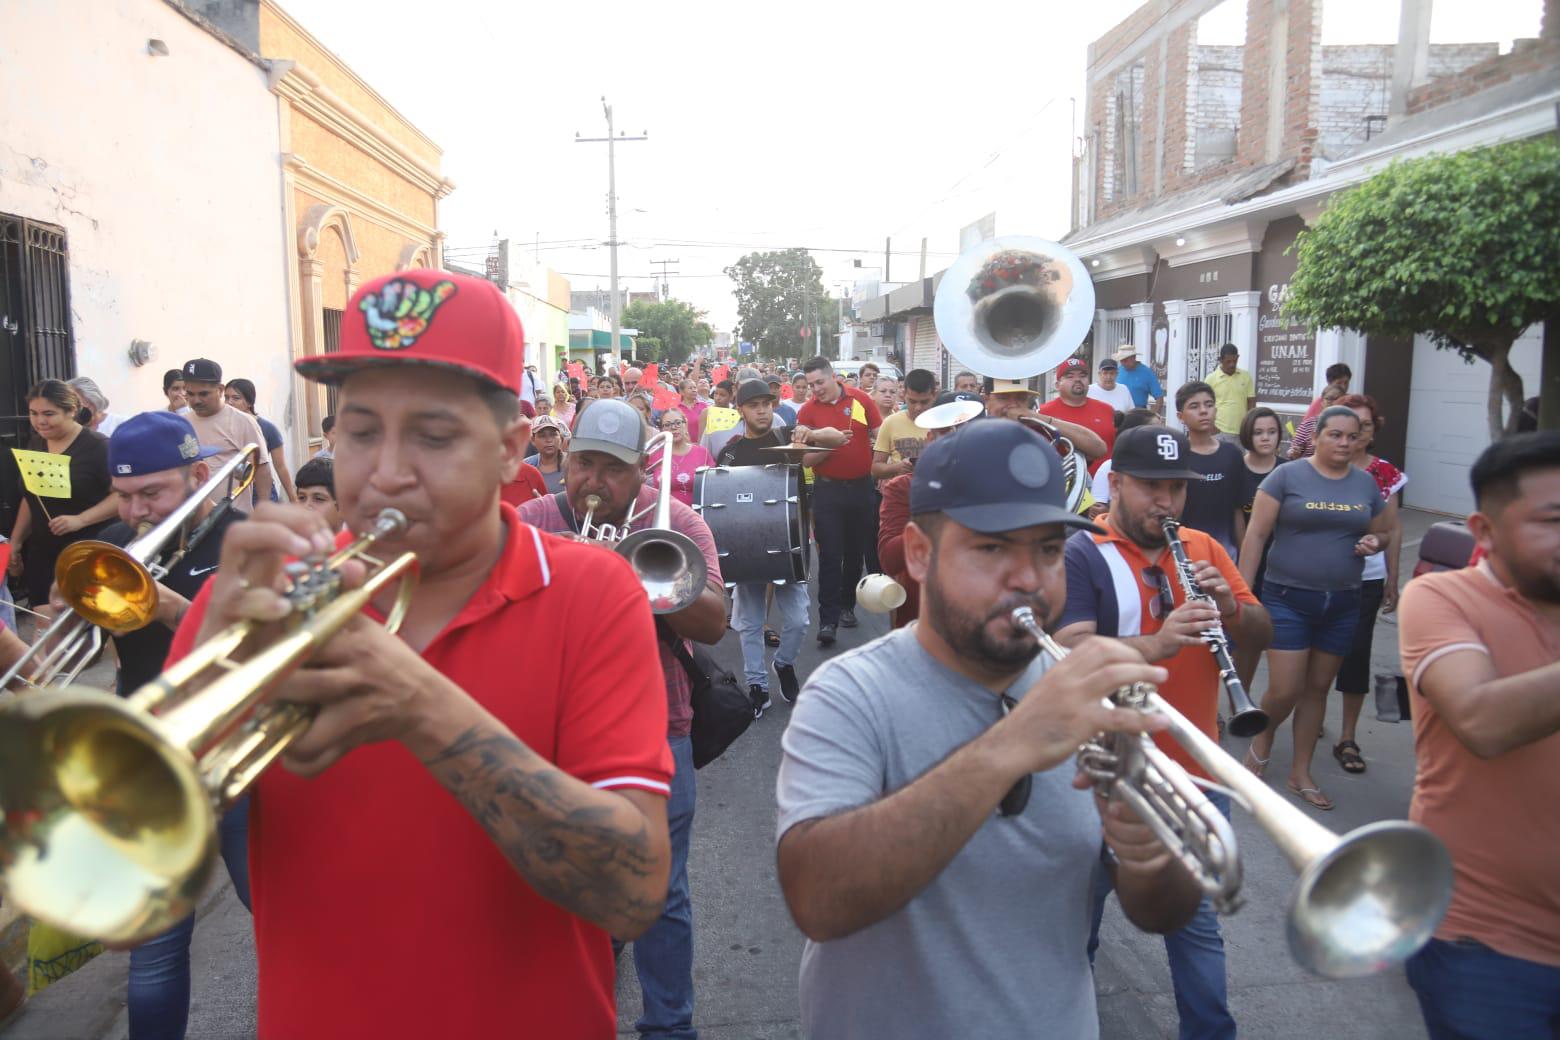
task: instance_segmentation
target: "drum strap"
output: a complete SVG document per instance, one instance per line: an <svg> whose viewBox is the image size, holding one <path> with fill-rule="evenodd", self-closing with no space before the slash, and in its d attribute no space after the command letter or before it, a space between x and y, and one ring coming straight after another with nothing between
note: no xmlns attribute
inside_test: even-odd
<svg viewBox="0 0 1560 1040"><path fill-rule="evenodd" d="M565 491L560 490L553 497L561 516L568 525L571 533L580 534L578 523L573 510L568 503Z"/></svg>

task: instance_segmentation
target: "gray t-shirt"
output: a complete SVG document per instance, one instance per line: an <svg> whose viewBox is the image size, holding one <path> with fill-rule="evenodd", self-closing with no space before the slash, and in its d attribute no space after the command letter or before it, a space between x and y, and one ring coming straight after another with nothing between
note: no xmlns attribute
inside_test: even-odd
<svg viewBox="0 0 1560 1040"><path fill-rule="evenodd" d="M1071 760L1035 777L1026 811L1009 819L993 814L931 884L900 911L843 939L805 945L799 975L805 1034L815 1040L876 1038L1045 1036L1086 1040L1099 1035L1095 995L1086 953L1094 872L1100 869L1101 825L1088 793L1071 788L1076 770ZM807 681L785 732L777 790L779 809L777 840L796 824L863 806L906 786L993 725L1002 715L998 695L937 663L919 644L912 625L824 663ZM1042 656L1008 690L1016 700L1042 675L1049 662Z"/></svg>
<svg viewBox="0 0 1560 1040"><path fill-rule="evenodd" d="M1259 493L1270 495L1280 504L1267 561L1264 587L1273 583L1325 592L1360 587L1364 559L1354 554L1355 543L1367 533L1370 523L1386 507L1374 477L1352 466L1345 477L1335 479L1324 476L1307 460L1275 468L1260 484Z"/></svg>

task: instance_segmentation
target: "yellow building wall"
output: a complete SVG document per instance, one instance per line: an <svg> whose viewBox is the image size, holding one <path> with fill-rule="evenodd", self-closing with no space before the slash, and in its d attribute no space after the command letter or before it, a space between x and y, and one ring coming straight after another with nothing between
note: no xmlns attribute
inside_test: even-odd
<svg viewBox="0 0 1560 1040"><path fill-rule="evenodd" d="M333 54L315 40L279 6L269 0L261 3L259 23L260 53L266 59L291 59L308 68L333 92L425 162L436 167L441 159L441 150L387 102L359 79Z"/></svg>
<svg viewBox="0 0 1560 1040"><path fill-rule="evenodd" d="M302 113L294 112L291 122L291 150L305 160L312 169L343 183L420 224L432 227L436 219L434 198L428 191L415 185L360 149L356 144L341 137Z"/></svg>

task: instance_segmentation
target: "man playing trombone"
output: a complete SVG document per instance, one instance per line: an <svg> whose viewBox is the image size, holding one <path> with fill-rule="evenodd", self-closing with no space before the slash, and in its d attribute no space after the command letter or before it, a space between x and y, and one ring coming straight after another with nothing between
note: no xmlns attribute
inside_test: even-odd
<svg viewBox="0 0 1560 1040"><path fill-rule="evenodd" d="M1066 604L1059 623L1058 642L1070 648L1097 634L1119 639L1168 671L1169 680L1160 684L1158 693L1208 736L1216 741L1220 670L1199 634L1219 621L1243 644L1265 647L1272 633L1267 614L1246 586L1229 554L1206 533L1183 528L1179 531L1200 586L1212 602L1186 601L1161 520L1178 518L1185 503L1187 480L1200 479L1188 466L1189 449L1185 434L1154 425L1125 430L1116 441L1110 476L1110 514L1099 519L1103 533L1075 535L1066 545ZM1192 922L1165 937L1182 1038L1234 1038L1237 1029L1227 1007L1224 953L1216 912L1204 898ZM1205 770L1175 741L1162 739L1160 749L1195 776L1209 779ZM1089 951L1092 960L1109 885L1106 878L1097 889ZM1208 792L1208 798L1228 818L1230 801L1223 792Z"/></svg>
<svg viewBox="0 0 1560 1040"><path fill-rule="evenodd" d="M1092 526L1066 509L1061 460L1041 436L1018 423L975 421L925 447L914 472L904 554L922 597L919 621L825 664L809 679L785 733L778 781L778 866L787 905L807 938L799 979L805 1032L815 1039L925 1036L1013 1037L1036 1033L1086 1040L1099 1034L1094 987L1085 952L1095 872L1112 871L1128 918L1148 931L1172 932L1190 919L1198 902L1199 884L1122 801L1098 801L1073 765L1079 746L1102 732L1141 734L1161 728L1164 720L1102 703L1119 686L1166 678L1137 651L1114 640L1092 639L1059 664L1038 656L1037 642L1011 616L1021 606L1053 622L1067 594L1062 550L1068 529Z"/></svg>
<svg viewBox="0 0 1560 1040"><path fill-rule="evenodd" d="M592 633L615 642L591 655L597 660L628 655L639 670L663 680L668 717L666 737L675 765L667 811L671 845L671 872L665 907L656 923L634 942L634 956L643 998L643 1014L636 1027L643 1034L680 1038L693 1038L693 927L686 867L696 799L691 732L692 710L689 678L672 647L674 639L717 644L726 630L725 602L715 542L707 524L692 508L669 496L670 479L663 479L660 491L646 481L645 466L653 447L647 441L648 429L636 409L620 399L596 401L577 421L567 457L563 492L521 505L519 518L543 531L574 536L613 548L626 532L650 529L662 495L668 495L670 529L690 540L689 549L703 556L705 583L691 604L658 617L659 669L650 665L652 658L615 643L617 633L611 625L593 624Z"/></svg>
<svg viewBox="0 0 1560 1040"><path fill-rule="evenodd" d="M419 268L376 279L358 290L346 309L339 351L296 363L307 378L340 384L334 478L341 512L353 533L380 532L374 556L415 553L421 572L397 635L359 613L277 688L276 698L319 710L285 755L286 770L265 771L252 806L252 853L261 1036L614 1036L613 962L607 935L638 936L660 916L670 861L665 812L673 766L665 744L666 700L660 676L642 665L657 653L652 619L632 570L613 554L542 535L499 501L500 488L515 475L526 440L517 397L525 343L515 311L485 280ZM220 569L179 628L172 661L237 620L278 621L291 611L285 577L339 543L320 515L294 505L266 504L225 538ZM602 632L610 633L616 652L597 652ZM350 585L362 564L354 562L340 574Z"/></svg>

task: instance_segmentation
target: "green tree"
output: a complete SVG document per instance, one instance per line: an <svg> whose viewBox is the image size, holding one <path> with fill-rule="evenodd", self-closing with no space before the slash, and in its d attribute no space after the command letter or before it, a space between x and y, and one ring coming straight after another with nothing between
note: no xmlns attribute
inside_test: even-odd
<svg viewBox="0 0 1560 1040"><path fill-rule="evenodd" d="M1510 346L1530 324L1560 320L1560 147L1552 137L1395 163L1359 186L1335 196L1321 218L1296 241L1299 259L1283 312L1314 327L1349 327L1371 335L1406 338L1422 332L1439 348L1456 350L1470 364L1477 357L1492 365L1486 414L1492 440L1513 429L1523 401L1522 379L1509 363ZM1510 417L1502 422L1503 399Z"/></svg>
<svg viewBox="0 0 1560 1040"><path fill-rule="evenodd" d="M620 321L623 327L639 329L640 337L637 343L637 361L680 364L697 348L708 344L713 338L713 331L704 318L704 312L681 300L670 299L654 303L636 301L623 310Z"/></svg>
<svg viewBox="0 0 1560 1040"><path fill-rule="evenodd" d="M822 345L826 354L833 353L838 327L838 301L827 296L822 281L822 270L805 249L793 248L785 250L749 253L724 270L735 285L734 292L739 310L735 339L754 343L759 356L774 359L797 355L810 356L815 352L815 328L823 328Z"/></svg>

